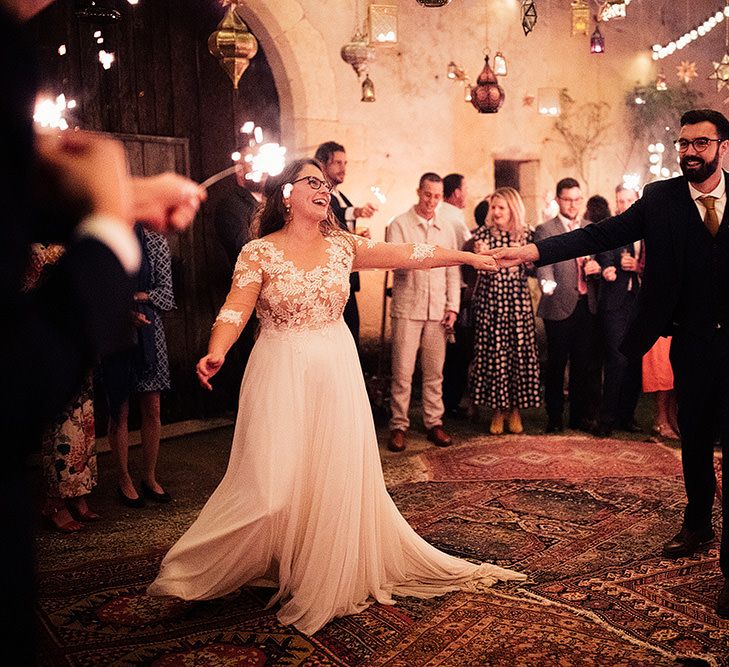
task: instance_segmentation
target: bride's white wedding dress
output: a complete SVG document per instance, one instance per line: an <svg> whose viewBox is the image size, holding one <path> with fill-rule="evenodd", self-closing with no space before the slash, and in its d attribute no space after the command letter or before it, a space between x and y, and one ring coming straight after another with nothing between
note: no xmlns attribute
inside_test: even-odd
<svg viewBox="0 0 729 667"><path fill-rule="evenodd" d="M415 269L433 247L366 242L340 232L328 237L327 261L309 271L296 266L274 243L263 237L244 246L234 271L233 288L217 319L240 326L254 304L262 327L245 372L229 464L224 477L193 524L165 556L159 574L147 592L197 601L221 596L245 585L278 587L272 602L280 601L279 620L311 635L335 617L360 612L374 601L392 605L392 595L429 597L460 589L490 586L498 580L526 579L524 575L489 564L473 564L441 552L420 538L403 518L386 491L373 420L355 345L341 316L348 294L350 269L409 262Z"/></svg>

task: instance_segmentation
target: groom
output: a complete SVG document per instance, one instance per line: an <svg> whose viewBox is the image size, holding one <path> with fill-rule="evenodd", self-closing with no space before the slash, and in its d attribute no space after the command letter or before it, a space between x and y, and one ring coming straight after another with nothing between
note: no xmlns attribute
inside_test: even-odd
<svg viewBox="0 0 729 667"><path fill-rule="evenodd" d="M719 430L722 449L722 531L720 566L725 579L717 600L716 611L721 618L729 618L729 219L725 214L727 173L721 167L729 148L729 119L713 109L688 110L681 118L681 129L676 142L683 176L648 184L641 199L623 213L599 223L519 248L505 248L494 252L502 267L530 261L542 265L616 248L644 238L645 258L643 282L620 349L628 358L637 359L647 352L659 336L673 335L670 357L675 378L684 480L687 499L682 528L663 548L664 557L676 558L690 555L715 539L711 516L716 483L713 466L713 445L716 426Z"/></svg>

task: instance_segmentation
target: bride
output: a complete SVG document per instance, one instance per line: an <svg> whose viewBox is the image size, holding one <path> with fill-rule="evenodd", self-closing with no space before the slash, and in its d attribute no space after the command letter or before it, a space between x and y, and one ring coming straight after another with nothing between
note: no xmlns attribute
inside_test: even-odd
<svg viewBox="0 0 729 667"><path fill-rule="evenodd" d="M278 179L281 184L268 199L260 218L259 238L244 246L236 263L231 290L215 322L206 356L199 360L196 374L207 390L255 307L262 328L243 376L238 413L227 472L193 524L165 556L158 576L148 589L149 594L173 596L188 600L204 600L224 595L244 585L277 587L269 606L279 601L278 620L311 635L335 617L362 612L372 601L393 605L392 595L430 597L461 589L489 586L500 580L526 579L524 575L489 564L474 564L441 552L419 537L403 518L385 489L373 420L354 342L341 314L348 296L350 271L375 268L425 269L467 263L480 270L497 270L492 257L418 244L375 243L339 230L329 210L331 188L316 161L305 159L291 163Z"/></svg>

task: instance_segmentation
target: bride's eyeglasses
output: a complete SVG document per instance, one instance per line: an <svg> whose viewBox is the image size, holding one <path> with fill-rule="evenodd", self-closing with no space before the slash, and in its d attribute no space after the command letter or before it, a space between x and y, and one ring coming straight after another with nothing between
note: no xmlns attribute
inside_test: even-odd
<svg viewBox="0 0 729 667"><path fill-rule="evenodd" d="M329 193L333 192L334 186L326 181L313 176L305 176L292 181L292 184L302 181L307 181L308 185L314 190L317 191L323 188L325 192Z"/></svg>

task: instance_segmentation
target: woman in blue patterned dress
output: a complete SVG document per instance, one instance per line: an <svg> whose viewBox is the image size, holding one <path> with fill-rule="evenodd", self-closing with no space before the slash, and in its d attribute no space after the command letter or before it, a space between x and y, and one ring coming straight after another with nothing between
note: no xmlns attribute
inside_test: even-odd
<svg viewBox="0 0 729 667"><path fill-rule="evenodd" d="M515 269L502 269L493 273L479 271L473 298L474 324L474 354L470 377L472 405L484 405L494 410L489 430L493 434L503 434L505 418L510 432L519 433L523 432L520 410L540 406L539 368L536 341L535 317L525 268L521 266ZM474 233L474 246L477 251L509 246L520 246L531 242L532 234L525 221L525 206L519 194L513 187L498 188L491 196L486 224Z"/></svg>
<svg viewBox="0 0 729 667"><path fill-rule="evenodd" d="M118 495L121 502L130 507L142 507L145 500L139 495L129 474L128 463L129 434L128 429L129 398L131 393L138 394L141 417L141 430L143 465L141 487L144 497L156 502L168 502L172 499L155 478L161 431L160 410L160 392L170 388L170 375L165 334L160 313L175 308L169 247L165 237L138 225L136 230L142 249L142 263L139 274L137 289L134 295L135 308L132 314L137 342L136 346L130 351L105 359L101 367L110 411L108 436L117 469Z"/></svg>

